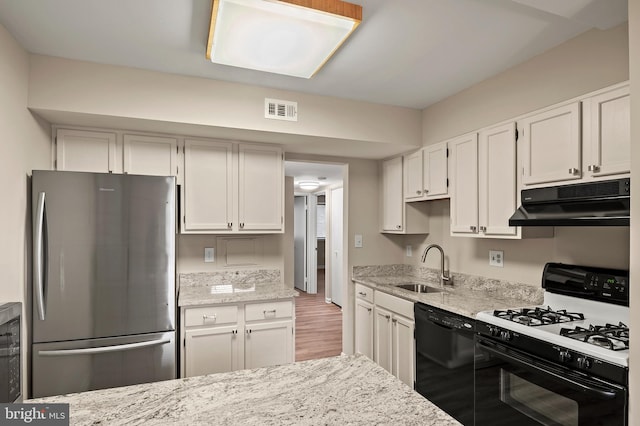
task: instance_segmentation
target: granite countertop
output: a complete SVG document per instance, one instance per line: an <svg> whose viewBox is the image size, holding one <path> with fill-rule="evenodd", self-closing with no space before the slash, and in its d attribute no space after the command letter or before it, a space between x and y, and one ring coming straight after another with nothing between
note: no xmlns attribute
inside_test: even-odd
<svg viewBox="0 0 640 426"><path fill-rule="evenodd" d="M157 425L161 424L182 425L317 425L321 424L378 425L460 425L455 420L363 355L354 355L328 358L272 367L195 377L52 397L26 401L32 403L70 403L70 424L75 425Z"/></svg>
<svg viewBox="0 0 640 426"><path fill-rule="evenodd" d="M294 297L298 296L298 292L291 287L284 285L280 278L280 271L276 269L257 269L253 270L226 270L213 272L183 273L179 276L180 287L178 295L178 307L240 302L281 299Z"/></svg>
<svg viewBox="0 0 640 426"><path fill-rule="evenodd" d="M374 267L354 267L353 281L386 293L412 301L423 303L471 318L475 318L476 314L481 311L540 305L543 299L543 294L542 290L526 284L508 282L463 274L452 274L453 285L442 287L439 278L439 271L423 267L416 268L409 265L387 265ZM404 283L419 283L443 289L439 292L422 294L403 289L397 286Z"/></svg>

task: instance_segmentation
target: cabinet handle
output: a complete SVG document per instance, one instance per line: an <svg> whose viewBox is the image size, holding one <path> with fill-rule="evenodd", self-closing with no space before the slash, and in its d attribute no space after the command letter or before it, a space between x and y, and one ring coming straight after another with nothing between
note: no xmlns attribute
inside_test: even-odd
<svg viewBox="0 0 640 426"><path fill-rule="evenodd" d="M401 229L402 228L401 225L396 225L396 229Z"/></svg>
<svg viewBox="0 0 640 426"><path fill-rule="evenodd" d="M487 229L486 226L480 226L480 231L482 232L486 232Z"/></svg>
<svg viewBox="0 0 640 426"><path fill-rule="evenodd" d="M244 223L240 223L240 228L244 228Z"/></svg>
<svg viewBox="0 0 640 426"><path fill-rule="evenodd" d="M275 316L276 312L276 309L271 309L273 310L263 310L263 315L266 316L268 314L274 314Z"/></svg>
<svg viewBox="0 0 640 426"><path fill-rule="evenodd" d="M232 222L231 222L227 224L227 226L230 230L232 227Z"/></svg>
<svg viewBox="0 0 640 426"><path fill-rule="evenodd" d="M580 171L578 170L580 169L574 168L570 168L569 170L569 174L574 175L578 175Z"/></svg>
<svg viewBox="0 0 640 426"><path fill-rule="evenodd" d="M203 321L209 320L213 320L215 321L217 317L216 318L216 314L211 315L203 314Z"/></svg>
<svg viewBox="0 0 640 426"><path fill-rule="evenodd" d="M596 165L589 165L588 167L588 171L592 172L596 172L600 171L600 166Z"/></svg>
<svg viewBox="0 0 640 426"><path fill-rule="evenodd" d="M416 194L420 195L422 192L421 190L416 190Z"/></svg>
<svg viewBox="0 0 640 426"><path fill-rule="evenodd" d="M366 308L368 312L371 312L372 310L372 308Z"/></svg>
<svg viewBox="0 0 640 426"><path fill-rule="evenodd" d="M429 190L428 189L424 189L423 193L424 192L426 194L430 193L429 192Z"/></svg>
<svg viewBox="0 0 640 426"><path fill-rule="evenodd" d="M358 292L359 295L366 297L367 293L363 292Z"/></svg>
<svg viewBox="0 0 640 426"><path fill-rule="evenodd" d="M395 326L397 322L397 319L393 319L392 322Z"/></svg>
<svg viewBox="0 0 640 426"><path fill-rule="evenodd" d="M473 232L476 232L477 228L476 226L470 226L470 230Z"/></svg>
<svg viewBox="0 0 640 426"><path fill-rule="evenodd" d="M390 315L385 315L385 318L388 320L391 318Z"/></svg>
<svg viewBox="0 0 640 426"><path fill-rule="evenodd" d="M247 329L246 332L247 334L251 334L251 329Z"/></svg>

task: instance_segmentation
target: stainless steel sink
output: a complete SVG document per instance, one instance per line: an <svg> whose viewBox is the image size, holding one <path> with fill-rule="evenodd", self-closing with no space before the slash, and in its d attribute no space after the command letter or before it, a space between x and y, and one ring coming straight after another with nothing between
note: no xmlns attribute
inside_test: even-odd
<svg viewBox="0 0 640 426"><path fill-rule="evenodd" d="M401 284L396 287L418 293L433 293L442 292L443 290L438 288L429 286L424 284L414 283L409 283L405 284Z"/></svg>

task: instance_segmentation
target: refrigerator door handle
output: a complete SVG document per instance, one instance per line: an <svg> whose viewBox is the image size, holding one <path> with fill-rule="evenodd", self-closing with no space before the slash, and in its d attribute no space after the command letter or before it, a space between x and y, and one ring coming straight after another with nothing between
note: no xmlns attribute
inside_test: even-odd
<svg viewBox="0 0 640 426"><path fill-rule="evenodd" d="M44 350L38 351L38 356L63 356L80 355L97 354L124 351L170 343L172 340L164 338L156 340L125 344L92 348L59 350Z"/></svg>
<svg viewBox="0 0 640 426"><path fill-rule="evenodd" d="M45 192L40 192L38 196L36 215L36 220L34 234L33 250L34 254L33 259L33 275L35 291L35 300L37 308L38 316L40 320L45 320L44 291L44 244L45 196Z"/></svg>

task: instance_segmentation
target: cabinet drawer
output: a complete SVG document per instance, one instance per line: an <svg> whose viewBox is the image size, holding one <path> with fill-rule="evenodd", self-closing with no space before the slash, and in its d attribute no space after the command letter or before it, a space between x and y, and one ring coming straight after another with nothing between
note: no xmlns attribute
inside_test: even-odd
<svg viewBox="0 0 640 426"><path fill-rule="evenodd" d="M249 304L245 305L245 317L246 321L251 321L280 318L288 318L292 316L293 306L292 301L281 301L277 302L272 302Z"/></svg>
<svg viewBox="0 0 640 426"><path fill-rule="evenodd" d="M406 317L412 320L414 319L414 302L409 301L389 294L377 291L375 293L375 302L376 306L379 306L392 311L393 312Z"/></svg>
<svg viewBox="0 0 640 426"><path fill-rule="evenodd" d="M355 292L356 298L368 301L368 302L373 303L374 301L374 290L366 286L360 284L356 284L355 287Z"/></svg>
<svg viewBox="0 0 640 426"><path fill-rule="evenodd" d="M185 311L185 326L197 326L223 324L237 323L238 317L238 307L234 305L232 306L215 306L192 308L187 308Z"/></svg>

